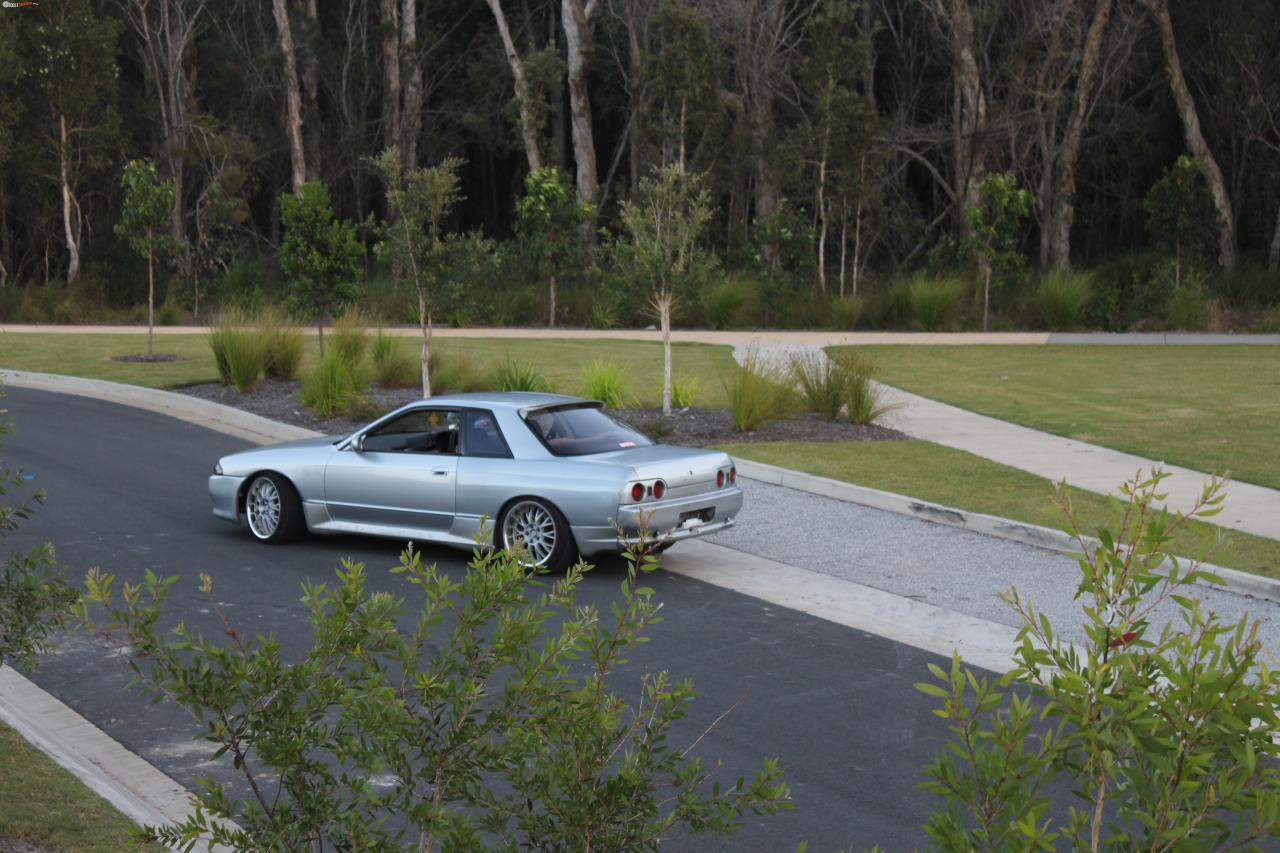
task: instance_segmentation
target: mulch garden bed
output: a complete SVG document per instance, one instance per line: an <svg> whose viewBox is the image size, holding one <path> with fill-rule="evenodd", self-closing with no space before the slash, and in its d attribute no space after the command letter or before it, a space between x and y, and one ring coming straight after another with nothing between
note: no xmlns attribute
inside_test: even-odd
<svg viewBox="0 0 1280 853"><path fill-rule="evenodd" d="M836 442L901 439L907 436L883 426L856 426L843 421L829 421L813 413L803 413L765 424L753 431L737 431L728 411L691 408L674 410L671 416L663 418L660 409L625 410L617 414L656 440L668 444L695 446L748 442ZM301 404L299 381L265 380L251 393L242 394L233 387L219 384L203 384L176 389L183 393L231 406L268 418L333 435L349 434L384 412L420 398L420 390L375 388L367 392L369 417L361 419L338 418L325 420Z"/></svg>

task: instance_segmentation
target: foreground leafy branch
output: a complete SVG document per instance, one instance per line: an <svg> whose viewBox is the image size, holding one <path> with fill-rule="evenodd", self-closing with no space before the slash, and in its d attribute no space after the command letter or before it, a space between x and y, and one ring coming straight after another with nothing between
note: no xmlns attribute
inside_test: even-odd
<svg viewBox="0 0 1280 853"><path fill-rule="evenodd" d="M368 591L364 565L344 561L333 584L304 584L302 602L310 609L311 645L297 660L286 660L276 636L248 637L224 620L205 575L200 586L221 622L226 641L209 640L181 623L169 633L159 627L173 579L148 574L142 584L123 583L96 571L87 576L88 599L107 609L106 629L118 631L134 650L135 682L153 697L175 702L196 716L218 756L229 755L250 794L241 799L225 784L205 779L190 818L182 825L147 828L148 836L168 844L189 845L202 836L239 850L350 849L561 849L610 851L654 849L673 829L729 837L744 813L771 814L791 806L778 762L767 760L752 778L722 787L695 754L669 743L672 726L686 717L695 694L692 685L661 672L643 675L634 705L612 689L631 655L660 618L653 590L639 582L657 563L640 548L629 555L627 575L607 618L574 600L586 566L580 564L547 584L528 573L516 555L478 548L468 570L456 580L430 566L410 547L393 570L406 584L406 595Z"/></svg>
<svg viewBox="0 0 1280 853"><path fill-rule="evenodd" d="M1159 507L1167 497L1158 490L1166 474L1155 472L1148 478L1138 477L1122 486L1122 510L1114 529L1102 529L1096 543L1082 534L1064 488L1057 493L1067 529L1079 541L1084 642L1078 645L1059 637L1049 619L1013 589L1004 597L1022 621L1014 669L995 685L964 668L956 656L949 671L930 666L939 683L919 684L919 689L942 700L937 715L950 722L951 742L926 769L924 788L946 801L930 815L924 829L937 847L946 850L1022 850L1055 849L1178 851L1259 849L1280 833L1280 749L1273 738L1280 720L1280 695L1275 674L1263 660L1257 622L1222 623L1189 593L1196 582L1224 583L1196 562L1186 565L1167 553L1173 533L1193 520L1218 514L1224 497L1222 482L1211 480L1190 512L1171 514ZM1156 632L1150 620L1166 602L1177 608L1177 617Z"/></svg>

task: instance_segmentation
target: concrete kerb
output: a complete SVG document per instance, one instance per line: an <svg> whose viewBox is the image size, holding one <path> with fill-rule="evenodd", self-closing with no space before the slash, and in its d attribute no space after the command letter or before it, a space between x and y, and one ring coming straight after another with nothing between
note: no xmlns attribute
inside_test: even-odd
<svg viewBox="0 0 1280 853"><path fill-rule="evenodd" d="M982 534L1068 554L1080 552L1080 543L1063 531L998 517L970 512L910 497L744 459L734 459L738 472L747 478L937 523L961 528ZM1234 593L1280 602L1280 581L1207 563L1200 567L1219 576ZM1172 561L1166 561L1165 570L1172 569ZM1091 546L1098 545L1096 540L1088 539ZM1179 567L1185 570L1185 561Z"/></svg>
<svg viewBox="0 0 1280 853"><path fill-rule="evenodd" d="M160 826L181 823L191 814L190 793L181 785L137 755L125 749L107 734L60 701L8 666L0 665L0 719L127 817L140 825ZM228 849L198 840L190 849L202 853L214 853Z"/></svg>

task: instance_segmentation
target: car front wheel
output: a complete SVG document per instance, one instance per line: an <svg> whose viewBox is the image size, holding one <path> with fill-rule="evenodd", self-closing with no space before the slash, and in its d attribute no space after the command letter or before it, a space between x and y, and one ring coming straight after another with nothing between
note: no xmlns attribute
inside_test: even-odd
<svg viewBox="0 0 1280 853"><path fill-rule="evenodd" d="M274 473L264 473L254 477L245 492L244 509L250 531L258 540L272 544L288 542L298 538L305 528L300 502L296 491L288 480Z"/></svg>

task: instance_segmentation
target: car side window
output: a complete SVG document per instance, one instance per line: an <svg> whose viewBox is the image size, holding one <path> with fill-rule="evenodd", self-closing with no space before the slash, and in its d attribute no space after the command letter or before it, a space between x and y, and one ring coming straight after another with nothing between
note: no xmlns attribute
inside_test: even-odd
<svg viewBox="0 0 1280 853"><path fill-rule="evenodd" d="M364 435L362 448L364 452L400 452L442 454L457 454L459 443L460 416L456 410L413 410Z"/></svg>
<svg viewBox="0 0 1280 853"><path fill-rule="evenodd" d="M464 441L465 454L469 456L498 458L511 458L511 452L491 412L483 410L469 410L464 413L464 426L465 430Z"/></svg>

